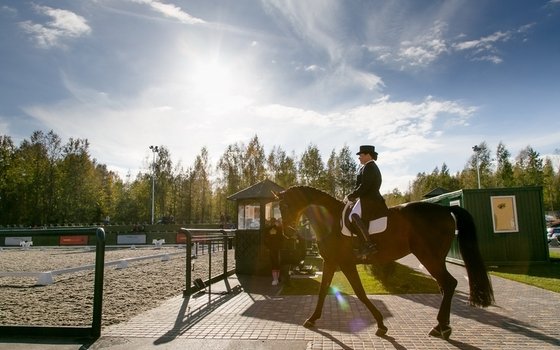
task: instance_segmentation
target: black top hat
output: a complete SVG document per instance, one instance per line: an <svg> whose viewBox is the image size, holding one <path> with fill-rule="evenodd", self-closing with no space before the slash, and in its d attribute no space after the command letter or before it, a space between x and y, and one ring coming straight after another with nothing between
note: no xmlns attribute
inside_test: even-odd
<svg viewBox="0 0 560 350"><path fill-rule="evenodd" d="M360 151L355 154L358 155L362 153L371 154L369 155L375 156L378 154L375 150L375 146L369 145L361 145L359 150Z"/></svg>

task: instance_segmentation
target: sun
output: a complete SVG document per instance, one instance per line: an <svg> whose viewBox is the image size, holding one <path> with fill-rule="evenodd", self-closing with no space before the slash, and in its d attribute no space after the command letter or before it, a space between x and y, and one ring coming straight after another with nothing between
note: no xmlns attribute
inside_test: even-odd
<svg viewBox="0 0 560 350"><path fill-rule="evenodd" d="M263 92L258 83L262 80L255 72L255 67L247 57L242 55L228 55L224 53L218 54L202 50L198 51L194 50L174 58L167 67L163 67L169 80L169 85L173 90L169 90L169 96L173 96L177 104L182 110L201 115L218 115L222 116L243 113L258 101Z"/></svg>
<svg viewBox="0 0 560 350"><path fill-rule="evenodd" d="M197 105L206 111L213 114L222 114L242 109L251 104L254 98L254 89L243 68L237 67L232 63L226 63L217 59L213 60L207 60L199 59L189 65L188 74L186 78L188 94L196 100Z"/></svg>
<svg viewBox="0 0 560 350"><path fill-rule="evenodd" d="M222 63L216 60L208 62L200 62L194 65L193 69L191 71L191 86L192 90L206 99L214 100L220 98L225 98L234 93L235 79L234 75L229 67Z"/></svg>

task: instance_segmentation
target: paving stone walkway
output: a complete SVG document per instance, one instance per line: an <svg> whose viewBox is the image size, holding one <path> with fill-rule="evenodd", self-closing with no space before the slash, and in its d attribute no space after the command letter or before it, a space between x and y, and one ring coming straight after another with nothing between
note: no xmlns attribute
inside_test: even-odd
<svg viewBox="0 0 560 350"><path fill-rule="evenodd" d="M233 277L229 279L230 286L241 285L244 291L237 294L219 294L226 289L224 283L213 285L213 293L185 299L181 296L168 300L164 305L132 319L127 323L111 326L103 330L102 337L90 348L95 349L126 349L134 344L138 347L174 349L190 344L199 348L226 349L459 349L557 349L560 345L560 294L492 276L497 305L484 309L470 307L467 303L468 289L465 270L462 266L447 264L450 271L460 282L453 300L451 322L453 333L449 342L426 335L434 325L440 301L440 295L371 295L371 299L385 317L389 332L386 337L379 338L374 335L376 328L373 317L355 296L327 297L322 318L318 320L314 329L306 329L301 325L312 312L317 300L317 296L279 296L277 287L270 286L267 277ZM421 266L412 255L398 261L420 270Z"/></svg>

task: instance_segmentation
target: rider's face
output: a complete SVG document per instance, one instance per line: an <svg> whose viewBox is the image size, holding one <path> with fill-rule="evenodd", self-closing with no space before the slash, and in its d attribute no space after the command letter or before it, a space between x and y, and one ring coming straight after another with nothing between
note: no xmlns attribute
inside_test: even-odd
<svg viewBox="0 0 560 350"><path fill-rule="evenodd" d="M359 160L362 165L373 159L372 156L368 153L360 153L358 156Z"/></svg>

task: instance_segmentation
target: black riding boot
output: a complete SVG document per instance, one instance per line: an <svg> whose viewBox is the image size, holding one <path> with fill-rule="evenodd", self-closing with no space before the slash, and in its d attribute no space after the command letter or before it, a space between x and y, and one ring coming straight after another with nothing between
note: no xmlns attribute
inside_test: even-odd
<svg viewBox="0 0 560 350"><path fill-rule="evenodd" d="M369 240L369 233L367 227L359 216L359 215L354 213L351 216L352 221L356 226L358 228L359 236L363 243L363 245L359 252L360 258L365 259L368 255L377 253L377 250L375 244Z"/></svg>

